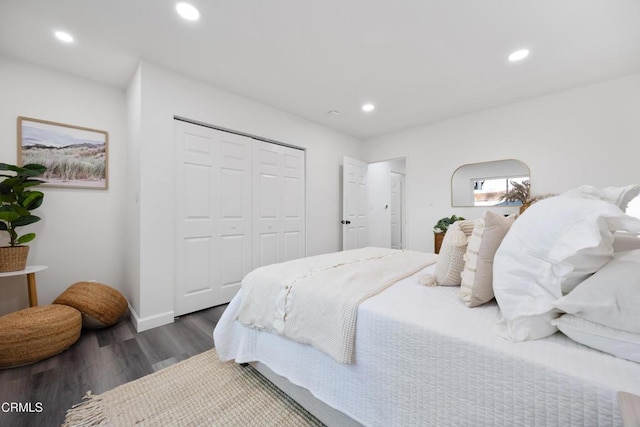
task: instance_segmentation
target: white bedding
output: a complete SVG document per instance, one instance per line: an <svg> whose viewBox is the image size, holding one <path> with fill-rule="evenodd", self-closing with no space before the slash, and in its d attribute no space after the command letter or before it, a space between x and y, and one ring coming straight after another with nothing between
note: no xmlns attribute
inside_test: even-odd
<svg viewBox="0 0 640 427"><path fill-rule="evenodd" d="M246 276L242 282L243 299L238 311L237 320L244 325L279 334L298 342L311 345L325 352L341 363L352 363L358 306L367 299L404 278L436 262L437 255L420 252L368 247L298 259L257 268Z"/></svg>
<svg viewBox="0 0 640 427"><path fill-rule="evenodd" d="M229 305L214 331L214 340L220 359L234 359L239 363L259 361L297 385L307 388L319 399L365 425L377 426L476 425L517 426L622 425L615 394L622 390L640 395L640 364L620 359L577 344L559 333L542 340L513 343L500 338L490 329L500 316L495 302L471 310L460 301L457 287L426 287L418 284L418 277L434 268L430 266L362 303L358 311L354 364L344 365L310 346L297 343L273 334L245 327L234 321L242 295L238 294Z"/></svg>

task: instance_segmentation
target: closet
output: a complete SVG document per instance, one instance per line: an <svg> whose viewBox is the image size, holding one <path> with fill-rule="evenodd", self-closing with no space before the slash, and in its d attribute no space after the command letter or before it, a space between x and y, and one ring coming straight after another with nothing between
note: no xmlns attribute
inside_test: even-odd
<svg viewBox="0 0 640 427"><path fill-rule="evenodd" d="M254 268L305 256L305 151L175 119L175 152L176 178L173 208L175 212L175 316L180 315L228 302L238 291L242 278Z"/></svg>

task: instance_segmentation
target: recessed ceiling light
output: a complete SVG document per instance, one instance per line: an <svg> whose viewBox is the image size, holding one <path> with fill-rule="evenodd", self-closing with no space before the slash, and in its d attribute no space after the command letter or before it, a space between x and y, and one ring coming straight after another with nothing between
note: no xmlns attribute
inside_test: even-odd
<svg viewBox="0 0 640 427"><path fill-rule="evenodd" d="M529 54L530 53L528 49L522 49L514 52L509 55L508 60L511 62L516 62L525 59Z"/></svg>
<svg viewBox="0 0 640 427"><path fill-rule="evenodd" d="M195 7L190 4L182 2L176 5L176 10L180 16L187 20L194 21L198 20L200 17L200 13Z"/></svg>
<svg viewBox="0 0 640 427"><path fill-rule="evenodd" d="M62 31L55 31L54 35L57 38L61 41L65 42L66 43L71 43L75 40L74 39L69 33Z"/></svg>
<svg viewBox="0 0 640 427"><path fill-rule="evenodd" d="M374 110L375 108L375 106L373 104L369 103L362 105L362 110L365 112L370 112Z"/></svg>

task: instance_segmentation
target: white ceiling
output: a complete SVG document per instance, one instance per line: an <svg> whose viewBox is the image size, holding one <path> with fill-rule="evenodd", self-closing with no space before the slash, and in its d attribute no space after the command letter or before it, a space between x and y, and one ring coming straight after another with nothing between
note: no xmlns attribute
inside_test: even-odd
<svg viewBox="0 0 640 427"><path fill-rule="evenodd" d="M0 52L123 88L127 86L140 58L362 139L619 76L640 72L640 1L636 0L369 0L192 0L203 16L194 24L177 17L174 0L0 0ZM523 47L531 49L531 56L521 63L507 63L508 53ZM76 38L74 45L64 45L51 36L56 29L65 29ZM359 108L366 101L376 103L376 111L365 115ZM339 110L339 116L326 114L330 110Z"/></svg>

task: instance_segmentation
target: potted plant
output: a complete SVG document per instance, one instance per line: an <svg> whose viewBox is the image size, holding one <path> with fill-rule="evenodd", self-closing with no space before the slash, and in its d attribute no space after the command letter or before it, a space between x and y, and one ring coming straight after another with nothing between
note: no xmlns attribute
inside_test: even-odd
<svg viewBox="0 0 640 427"><path fill-rule="evenodd" d="M440 248L442 244L445 234L449 226L455 222L460 220L464 220L465 218L453 215L449 217L440 218L434 227L434 253L439 253Z"/></svg>
<svg viewBox="0 0 640 427"><path fill-rule="evenodd" d="M520 213L524 212L531 202L530 197L530 180L524 180L520 183L512 180L510 184L512 188L508 191L502 196L501 195L500 201L515 202L520 202Z"/></svg>
<svg viewBox="0 0 640 427"><path fill-rule="evenodd" d="M0 231L6 231L9 235L9 246L0 247L0 272L23 270L26 266L29 247L24 245L36 237L35 233L18 234L16 228L38 222L41 218L31 214L31 211L39 207L42 203L44 196L42 192L32 189L45 181L34 178L41 175L46 171L46 167L38 164L28 164L21 167L0 162L0 177L5 177L0 184Z"/></svg>
<svg viewBox="0 0 640 427"><path fill-rule="evenodd" d="M457 215L453 215L450 217L446 217L442 218L438 221L434 227L434 233L446 233L447 230L449 226L455 222L460 220L464 220L466 218L455 216Z"/></svg>
<svg viewBox="0 0 640 427"><path fill-rule="evenodd" d="M523 180L522 183L511 181L510 182L512 189L505 193L500 199L501 201L514 202L520 202L521 204L519 211L520 215L532 204L540 200L558 195L553 193L552 193L531 197L530 190L530 180Z"/></svg>

